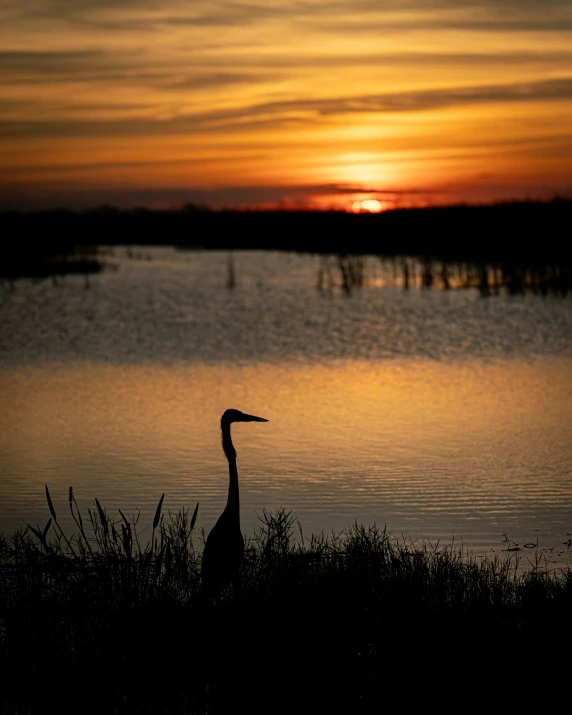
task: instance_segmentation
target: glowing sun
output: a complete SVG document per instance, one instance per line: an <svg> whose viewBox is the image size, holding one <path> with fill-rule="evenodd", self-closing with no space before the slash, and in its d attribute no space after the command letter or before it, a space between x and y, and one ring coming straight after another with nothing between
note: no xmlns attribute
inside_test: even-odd
<svg viewBox="0 0 572 715"><path fill-rule="evenodd" d="M376 213L381 212L383 208L383 204L379 201L375 199L366 199L352 202L352 208L353 212L357 213L362 212L367 212Z"/></svg>

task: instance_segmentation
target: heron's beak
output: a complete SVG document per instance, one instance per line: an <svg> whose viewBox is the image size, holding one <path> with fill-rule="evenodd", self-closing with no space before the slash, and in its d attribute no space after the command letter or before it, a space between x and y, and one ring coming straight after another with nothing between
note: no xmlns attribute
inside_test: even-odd
<svg viewBox="0 0 572 715"><path fill-rule="evenodd" d="M263 422L268 422L268 420L264 418L243 413L242 416L241 421L250 422L250 421Z"/></svg>

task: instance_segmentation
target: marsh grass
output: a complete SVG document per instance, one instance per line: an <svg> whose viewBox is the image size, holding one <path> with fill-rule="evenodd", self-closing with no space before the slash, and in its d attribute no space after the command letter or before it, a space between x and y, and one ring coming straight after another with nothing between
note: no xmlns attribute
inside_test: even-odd
<svg viewBox="0 0 572 715"><path fill-rule="evenodd" d="M164 512L162 495L151 525L142 529L139 516L109 515L99 501L82 516L72 489L67 503L77 529L70 536L63 531L47 487L48 522L0 536L0 671L4 676L4 712L41 712L62 711L216 713L241 708L250 712L366 710L378 701L388 682L407 681L419 666L419 655L450 671L485 645L502 656L507 662L535 640L553 632L560 639L569 637L572 600L572 571L549 572L539 554L528 568L519 567L518 554L478 559L458 545L408 541L376 526L355 524L338 534L306 536L289 511L261 512L259 527L248 541L239 581L213 601L205 598L200 590L201 536L196 530L197 511Z"/></svg>

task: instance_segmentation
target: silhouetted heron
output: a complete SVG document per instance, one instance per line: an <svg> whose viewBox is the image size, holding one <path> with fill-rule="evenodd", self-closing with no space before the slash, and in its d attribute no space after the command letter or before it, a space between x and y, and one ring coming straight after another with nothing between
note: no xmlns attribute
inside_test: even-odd
<svg viewBox="0 0 572 715"><path fill-rule="evenodd" d="M203 553L201 574L204 591L210 595L216 595L236 578L244 555L244 540L241 532L238 476L236 460L236 453L231 438L230 425L234 422L268 422L263 418L243 413L235 409L228 409L222 416L221 421L222 441L223 449L229 464L229 487L226 507L208 536Z"/></svg>

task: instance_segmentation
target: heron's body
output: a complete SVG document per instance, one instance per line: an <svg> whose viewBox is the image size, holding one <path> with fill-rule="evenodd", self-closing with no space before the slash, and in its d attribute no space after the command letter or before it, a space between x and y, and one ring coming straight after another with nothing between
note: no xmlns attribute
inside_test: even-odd
<svg viewBox="0 0 572 715"><path fill-rule="evenodd" d="M203 556L201 573L204 591L210 595L215 595L235 580L244 556L244 542L240 525L240 508L238 476L235 450L231 439L230 426L231 422L248 421L267 421L265 419L245 414L237 410L226 410L221 419L222 445L229 464L229 487L226 507L211 531L206 541Z"/></svg>

